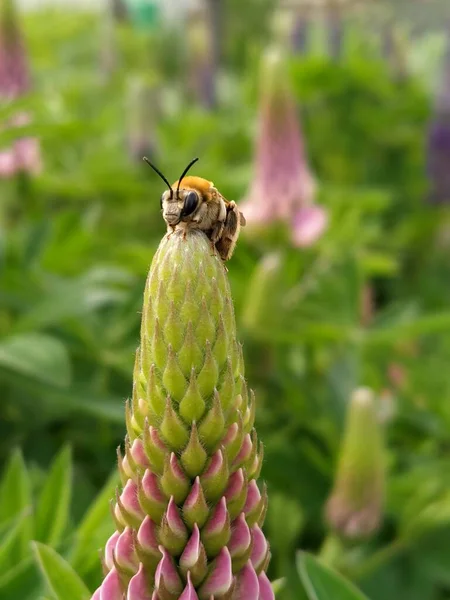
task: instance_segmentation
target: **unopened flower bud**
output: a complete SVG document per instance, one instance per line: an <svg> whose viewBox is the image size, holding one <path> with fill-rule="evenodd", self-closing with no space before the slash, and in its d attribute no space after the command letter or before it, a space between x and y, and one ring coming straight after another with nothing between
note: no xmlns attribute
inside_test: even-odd
<svg viewBox="0 0 450 600"><path fill-rule="evenodd" d="M384 479L384 462L382 434L375 399L371 389L361 388L354 392L350 402L344 436L334 486L326 508L326 516L329 524L334 530L345 538L356 539L369 536L377 530L381 522L383 513Z"/></svg>

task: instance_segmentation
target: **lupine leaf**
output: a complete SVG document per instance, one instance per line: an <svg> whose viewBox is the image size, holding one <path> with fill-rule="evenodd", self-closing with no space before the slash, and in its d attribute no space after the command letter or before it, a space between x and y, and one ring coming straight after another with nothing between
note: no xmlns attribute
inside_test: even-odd
<svg viewBox="0 0 450 600"><path fill-rule="evenodd" d="M71 451L69 447L65 447L56 458L53 463L45 482L36 508L35 539L48 544L54 546L59 542L66 528L69 515L72 489L72 472Z"/></svg>
<svg viewBox="0 0 450 600"><path fill-rule="evenodd" d="M90 568L98 563L98 548L103 546L111 530L110 508L109 504L114 495L115 490L119 480L118 475L115 471L107 481L102 489L88 509L75 534L75 539L70 559L72 565L77 572L82 574L88 572Z"/></svg>
<svg viewBox="0 0 450 600"><path fill-rule="evenodd" d="M368 600L362 593L342 576L322 564L310 554L300 552L297 556L297 567L300 578L303 584L309 600Z"/></svg>
<svg viewBox="0 0 450 600"><path fill-rule="evenodd" d="M32 505L31 490L28 472L25 465L21 452L16 449L12 454L4 472L0 485L0 524L25 514L31 510ZM21 527L21 534L16 541L16 543L9 553L11 561L18 562L25 558L29 550L29 543L31 539L31 517L25 517L26 519Z"/></svg>
<svg viewBox="0 0 450 600"><path fill-rule="evenodd" d="M9 569L14 567L17 562L17 553L23 542L30 533L30 524L31 514L25 514L22 518L17 521L5 534L0 540L0 573L4 573Z"/></svg>
<svg viewBox="0 0 450 600"><path fill-rule="evenodd" d="M5 368L26 377L60 387L68 386L71 378L69 357L65 346L58 340L50 336L36 333L25 333L16 335L4 340L0 345L0 367Z"/></svg>
<svg viewBox="0 0 450 600"><path fill-rule="evenodd" d="M0 573L0 598L3 600L23 600L34 599L36 591L39 589L39 578L37 566L31 555L29 557L12 568L6 571Z"/></svg>
<svg viewBox="0 0 450 600"><path fill-rule="evenodd" d="M37 562L46 582L47 586L58 600L89 600L91 594L83 582L65 559L50 547L34 541L33 546Z"/></svg>

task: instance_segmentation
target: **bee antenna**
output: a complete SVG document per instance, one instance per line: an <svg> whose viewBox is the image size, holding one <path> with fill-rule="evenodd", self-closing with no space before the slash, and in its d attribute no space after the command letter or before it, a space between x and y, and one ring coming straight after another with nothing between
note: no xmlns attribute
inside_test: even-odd
<svg viewBox="0 0 450 600"><path fill-rule="evenodd" d="M171 185L167 179L157 167L151 163L149 159L147 157L143 157L143 159L160 177L166 184L168 187L171 193L171 199L173 196L173 190L171 186Z"/></svg>
<svg viewBox="0 0 450 600"><path fill-rule="evenodd" d="M178 194L181 182L187 173L190 169L199 159L200 158L195 158L190 162L184 170L181 176L178 181L177 190L177 196Z"/></svg>

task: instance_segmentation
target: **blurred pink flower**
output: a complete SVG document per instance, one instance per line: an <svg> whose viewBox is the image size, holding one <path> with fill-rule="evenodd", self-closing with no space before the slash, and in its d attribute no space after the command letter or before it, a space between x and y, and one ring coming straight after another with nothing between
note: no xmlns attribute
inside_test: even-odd
<svg viewBox="0 0 450 600"><path fill-rule="evenodd" d="M242 204L241 209L249 224L268 224L275 221L285 221L291 226L293 243L300 246L307 246L315 242L324 231L327 220L325 209L313 204L316 190L316 184L308 165L294 98L290 86L283 55L277 51L270 50L264 57L262 75L263 85L259 121L259 132L256 144L255 166L254 177L247 196Z"/></svg>
<svg viewBox="0 0 450 600"><path fill-rule="evenodd" d="M13 0L2 0L0 7L0 103L9 103L29 92L31 86L31 82L28 62L25 49L18 25L17 17ZM35 174L39 172L41 168L40 150L38 141L34 138L17 138L9 147L0 149L0 178L9 178L20 172ZM29 115L25 113L19 113L2 126L3 128L10 129L27 125L30 121Z"/></svg>
<svg viewBox="0 0 450 600"><path fill-rule="evenodd" d="M312 205L300 209L295 213L292 225L292 237L294 245L301 247L308 247L315 243L321 236L325 230L328 222L328 215L326 211L322 206L316 205Z"/></svg>

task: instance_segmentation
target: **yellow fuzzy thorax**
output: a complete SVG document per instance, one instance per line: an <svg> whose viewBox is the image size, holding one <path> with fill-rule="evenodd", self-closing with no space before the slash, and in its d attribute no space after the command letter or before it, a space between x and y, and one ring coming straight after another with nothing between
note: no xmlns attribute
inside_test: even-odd
<svg viewBox="0 0 450 600"><path fill-rule="evenodd" d="M214 186L213 182L200 177L194 176L187 176L182 179L182 184L179 189L190 189L199 192L208 201L211 197L211 190ZM176 190L178 186L178 179L171 187Z"/></svg>

